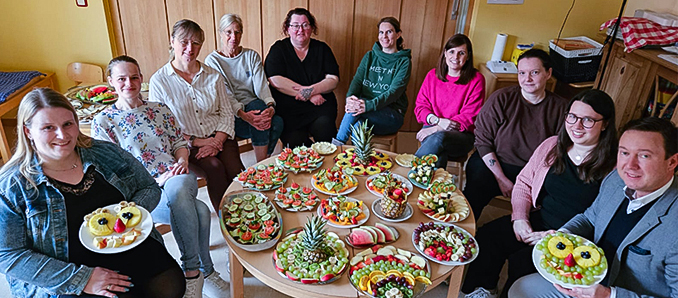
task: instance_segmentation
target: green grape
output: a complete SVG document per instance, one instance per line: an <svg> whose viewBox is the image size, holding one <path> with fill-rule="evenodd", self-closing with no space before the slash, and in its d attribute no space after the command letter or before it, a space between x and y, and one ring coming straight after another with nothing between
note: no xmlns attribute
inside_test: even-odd
<svg viewBox="0 0 678 298"><path fill-rule="evenodd" d="M563 233L559 231L554 234L557 236L561 236L562 238L563 234Z"/></svg>
<svg viewBox="0 0 678 298"><path fill-rule="evenodd" d="M543 250L543 245L540 243L536 245L536 249L539 250Z"/></svg>
<svg viewBox="0 0 678 298"><path fill-rule="evenodd" d="M552 255L551 259L553 262L558 263L559 263L559 259L557 257L553 256Z"/></svg>
<svg viewBox="0 0 678 298"><path fill-rule="evenodd" d="M580 279L575 279L574 282L575 284L580 285L582 284L582 280Z"/></svg>
<svg viewBox="0 0 678 298"><path fill-rule="evenodd" d="M606 269L607 267L607 263L605 262L601 262L601 264L599 265L602 270Z"/></svg>
<svg viewBox="0 0 678 298"><path fill-rule="evenodd" d="M544 250L544 257L547 259L552 259L553 256L550 253L550 251L549 253L547 247L545 252Z"/></svg>
<svg viewBox="0 0 678 298"><path fill-rule="evenodd" d="M575 266L576 270L576 272L581 273L583 272L583 270L580 266L576 265L578 266Z"/></svg>
<svg viewBox="0 0 678 298"><path fill-rule="evenodd" d="M566 265L562 267L563 271L568 272L570 271L570 267Z"/></svg>
<svg viewBox="0 0 678 298"><path fill-rule="evenodd" d="M569 277L568 277L566 282L570 284L574 283L574 282L573 278Z"/></svg>
<svg viewBox="0 0 678 298"><path fill-rule="evenodd" d="M563 277L560 275L555 275L556 280L561 281L562 281Z"/></svg>

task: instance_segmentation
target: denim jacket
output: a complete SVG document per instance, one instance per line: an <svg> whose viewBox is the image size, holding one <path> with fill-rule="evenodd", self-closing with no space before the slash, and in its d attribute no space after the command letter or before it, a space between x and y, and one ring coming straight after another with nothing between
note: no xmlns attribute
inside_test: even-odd
<svg viewBox="0 0 678 298"><path fill-rule="evenodd" d="M64 196L47 180L35 155L32 163L40 173L31 177L37 185L37 189L31 186L19 172L17 167L9 170L0 175L0 240L0 272L5 274L14 297L54 297L65 294L81 294L90 277L94 268L68 263L68 236L77 237L79 235L68 235ZM154 209L160 200L161 190L156 182L137 159L115 144L103 141L93 140L91 148L76 148L82 161L84 171L94 165L96 170L106 181L119 190L127 201L132 201L150 211ZM162 243L162 239L158 231L152 230L151 237Z"/></svg>

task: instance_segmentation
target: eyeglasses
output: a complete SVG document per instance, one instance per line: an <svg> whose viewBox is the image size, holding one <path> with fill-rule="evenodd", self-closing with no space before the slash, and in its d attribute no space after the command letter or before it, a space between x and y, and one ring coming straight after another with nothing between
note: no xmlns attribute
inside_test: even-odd
<svg viewBox="0 0 678 298"><path fill-rule="evenodd" d="M290 28L294 31L296 31L302 28L305 30L307 30L311 28L311 25L307 23L304 23L300 24L290 24L289 27Z"/></svg>
<svg viewBox="0 0 678 298"><path fill-rule="evenodd" d="M589 129L593 128L593 127L597 122L602 121L605 119L600 119L598 120L587 117L579 117L571 113L567 113L565 121L569 124L576 124L578 120L581 120L581 123L584 128Z"/></svg>

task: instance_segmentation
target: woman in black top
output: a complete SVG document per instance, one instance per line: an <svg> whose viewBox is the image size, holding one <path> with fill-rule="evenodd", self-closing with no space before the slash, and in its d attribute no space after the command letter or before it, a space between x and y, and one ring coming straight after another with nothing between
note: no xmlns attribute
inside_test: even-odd
<svg viewBox="0 0 678 298"><path fill-rule="evenodd" d="M296 8L289 11L283 23L283 33L288 37L274 43L271 47L265 61L265 71L272 88L272 94L277 104L276 113L282 117L284 122L284 128L280 138L284 146L294 147L302 145L311 146L309 135L316 141L325 141L330 142L337 132L335 121L337 114L337 103L336 98L332 91L336 88L339 81L339 68L335 58L329 46L323 42L310 38L311 33L317 34L317 24L315 19L308 10L301 8Z"/></svg>
<svg viewBox="0 0 678 298"><path fill-rule="evenodd" d="M615 112L613 100L604 92L597 90L587 90L577 95L570 101L563 128L558 135L547 139L537 148L528 162L516 179L512 194L513 215L499 218L479 228L476 238L478 245L483 248L478 257L469 267L462 291L472 297L489 294L488 289L496 288L501 270L507 259L509 263L508 278L501 297L506 297L511 284L520 277L536 272L531 257L533 246L551 230L558 229L574 216L586 210L597 197L601 181L615 166L618 143L615 126Z"/></svg>

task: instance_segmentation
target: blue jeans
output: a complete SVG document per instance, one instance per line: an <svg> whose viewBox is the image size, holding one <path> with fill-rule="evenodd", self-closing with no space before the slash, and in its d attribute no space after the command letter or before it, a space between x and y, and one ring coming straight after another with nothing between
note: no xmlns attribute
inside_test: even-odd
<svg viewBox="0 0 678 298"><path fill-rule="evenodd" d="M237 117L235 120L235 132L236 136L245 139L249 139L251 138L253 146L268 146L268 151L266 152L270 155L273 151L282 132L283 128L283 121L280 116L274 115L271 120L271 126L268 130L260 131L242 119ZM245 105L244 109L245 113L254 110L264 111L267 107L265 102L259 99L257 99Z"/></svg>
<svg viewBox="0 0 678 298"><path fill-rule="evenodd" d="M368 120L368 126L374 125L373 132L376 135L388 135L397 133L403 124L404 119L403 115L389 107L385 107L375 111L368 112L355 116L349 113L345 113L339 128L336 139L344 143L348 142L351 132L351 126L362 123L363 121Z"/></svg>
<svg viewBox="0 0 678 298"><path fill-rule="evenodd" d="M151 214L156 223L170 224L181 254L182 270L188 271L201 269L206 277L214 271L214 267L209 250L210 228L211 213L208 206L196 198L198 190L196 176L192 173L172 176L164 183L160 202Z"/></svg>
<svg viewBox="0 0 678 298"><path fill-rule="evenodd" d="M467 155L469 151L473 149L475 137L473 133L465 132L455 131L441 131L431 134L422 141L421 146L415 154L418 158L428 154L436 154L438 157L438 161L435 166L438 168L446 168L448 159L448 157L453 157L453 158Z"/></svg>

